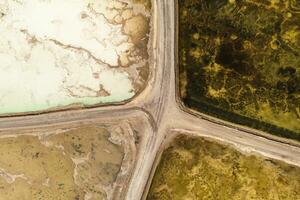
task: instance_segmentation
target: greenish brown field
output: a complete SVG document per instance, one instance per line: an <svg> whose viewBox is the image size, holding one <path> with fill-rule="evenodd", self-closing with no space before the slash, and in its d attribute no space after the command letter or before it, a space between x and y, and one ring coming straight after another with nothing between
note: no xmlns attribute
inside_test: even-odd
<svg viewBox="0 0 300 200"><path fill-rule="evenodd" d="M112 135L105 129L93 126L83 127L57 134L46 134L40 133L40 137L32 135L21 135L17 137L10 137L0 138L0 200L81 200L85 199L98 200L107 199L108 189L112 187L120 170L124 155L124 151L122 147L113 143L108 138Z"/></svg>
<svg viewBox="0 0 300 200"><path fill-rule="evenodd" d="M296 0L213 0L179 0L179 55L181 95L185 104L189 107L214 116L240 124L263 130L273 134L300 140L300 1Z"/></svg>
<svg viewBox="0 0 300 200"><path fill-rule="evenodd" d="M281 162L252 155L244 155L231 147L208 140L199 138L193 138L185 136L180 136L163 152L161 160L157 167L147 199L151 200L231 200L293 200L300 199L300 168Z"/></svg>

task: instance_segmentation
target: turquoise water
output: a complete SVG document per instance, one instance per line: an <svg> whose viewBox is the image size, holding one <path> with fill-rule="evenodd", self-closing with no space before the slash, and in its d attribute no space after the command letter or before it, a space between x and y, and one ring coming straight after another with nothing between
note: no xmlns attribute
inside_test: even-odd
<svg viewBox="0 0 300 200"><path fill-rule="evenodd" d="M130 93L104 97L95 97L75 98L65 99L55 102L50 103L44 102L39 103L35 104L21 104L13 106L2 106L0 109L0 115L10 114L14 114L28 112L33 112L49 110L53 109L57 110L58 109L62 109L67 106L74 104L80 104L83 106L91 106L99 104L101 104L106 105L104 104L119 103L128 100L134 96L134 92Z"/></svg>

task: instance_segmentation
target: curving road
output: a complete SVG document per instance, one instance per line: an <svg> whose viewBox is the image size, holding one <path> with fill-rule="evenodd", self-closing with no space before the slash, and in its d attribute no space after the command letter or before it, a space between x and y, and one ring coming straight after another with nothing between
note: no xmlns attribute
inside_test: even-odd
<svg viewBox="0 0 300 200"><path fill-rule="evenodd" d="M259 154L272 158L282 160L288 163L300 166L300 144L294 141L285 140L262 132L243 127L238 126L198 113L184 109L180 103L177 96L176 77L176 22L177 18L176 13L176 1L164 0L153 0L153 22L152 45L153 52L151 58L153 65L152 75L147 88L137 97L132 101L124 105L111 106L78 110L72 110L34 115L16 117L0 118L0 135L3 131L27 128L33 128L59 124L78 123L99 119L106 121L115 120L123 120L132 117L140 117L146 119L150 128L144 131L144 139L138 153L135 167L126 192L123 196L127 200L140 200L151 179L152 171L157 155L161 152L163 145L169 141L173 136L180 133L212 138L230 144L243 151Z"/></svg>

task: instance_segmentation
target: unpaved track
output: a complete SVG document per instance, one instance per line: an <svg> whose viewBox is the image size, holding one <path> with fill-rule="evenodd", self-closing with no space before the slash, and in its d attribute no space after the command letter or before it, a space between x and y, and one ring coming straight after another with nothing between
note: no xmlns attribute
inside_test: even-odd
<svg viewBox="0 0 300 200"><path fill-rule="evenodd" d="M71 123L92 120L97 118L114 119L123 119L132 116L137 116L142 115L147 118L152 128L151 133L145 131L148 142L140 149L140 153L137 159L135 169L128 187L127 194L124 194L124 199L129 200L140 200L146 187L155 158L165 140L171 136L167 134L181 133L213 138L234 145L239 149L248 152L252 152L261 154L271 158L282 160L292 164L300 166L300 149L297 142L281 141L276 137L256 131L245 128L235 127L228 123L212 118L207 119L205 115L196 115L183 111L182 106L177 102L175 73L176 61L176 36L175 38L176 6L175 1L165 0L153 0L154 13L153 64L154 68L153 75L148 87L137 97L131 102L121 106L112 106L81 110L59 112L37 115L20 117L0 118L0 130L50 125Z"/></svg>

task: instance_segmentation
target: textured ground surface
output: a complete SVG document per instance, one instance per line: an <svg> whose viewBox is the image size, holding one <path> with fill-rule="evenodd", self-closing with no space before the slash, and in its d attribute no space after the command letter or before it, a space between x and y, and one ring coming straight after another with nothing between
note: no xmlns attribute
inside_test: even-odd
<svg viewBox="0 0 300 200"><path fill-rule="evenodd" d="M149 71L147 46L149 37L150 9L149 1L111 0L92 1L88 0L68 0L64 1L54 0L23 0L19 1L8 0L0 2L0 114L42 110L55 107L68 105L74 103L81 103L86 105L102 103L114 103L129 99L141 91L145 87Z"/></svg>
<svg viewBox="0 0 300 200"><path fill-rule="evenodd" d="M174 141L172 145L164 151L162 158L156 170L148 198L150 200L200 200L204 199L221 200L226 200L230 199L237 200L247 199L264 200L283 200L300 199L300 168L293 167L281 162L263 159L263 158L251 155L244 155L230 147L226 146L210 141L198 138L189 138L185 136L181 136Z"/></svg>
<svg viewBox="0 0 300 200"><path fill-rule="evenodd" d="M149 176L154 159L159 148L160 144L164 143L164 139L168 138L166 134L171 130L180 131L186 130L191 134L195 134L207 137L215 137L231 143L244 149L248 149L275 158L300 165L299 149L295 148L291 146L249 134L237 129L214 123L205 119L193 116L181 110L175 100L175 85L174 62L176 59L174 57L175 44L173 35L175 26L174 9L174 1L166 0L156 0L156 6L160 7L156 11L156 22L160 24L158 30L156 39L158 48L156 52L158 56L157 60L159 64L155 72L157 76L153 82L153 87L148 87L150 95L145 98L139 98L131 104L130 103L119 107L87 109L73 110L62 112L58 112L39 115L19 117L0 118L0 129L8 129L13 132L17 129L28 127L34 128L51 124L68 124L72 122L77 124L97 118L106 116L106 121L113 121L117 118L128 120L135 113L139 113L133 121L142 129L142 124L139 119L144 118L149 121L149 129L141 131L137 131L142 133L141 137L136 137L137 141L144 141L140 146L139 155L131 181L127 184L120 184L119 187L128 187L121 197L127 200L139 200ZM143 136L147 137L142 140ZM140 0L135 1L140 2Z"/></svg>
<svg viewBox="0 0 300 200"><path fill-rule="evenodd" d="M254 0L245 1L231 0L218 0L214 1L200 0L180 0L180 35L179 39L181 80L181 91L185 104L201 111L235 122L261 129L276 134L300 140L300 27L300 3L296 0L285 0L281 1L271 0L260 1Z"/></svg>
<svg viewBox="0 0 300 200"><path fill-rule="evenodd" d="M124 156L126 152L122 146L124 142L122 138L124 133L120 132L120 127L111 132L108 129L95 126L85 126L66 130L60 129L32 134L30 132L16 136L2 136L0 140L0 200L14 200L18 199L27 200L51 200L55 199L68 200L92 200L111 199L114 192L115 182L120 171L126 175L126 167L121 170Z"/></svg>

